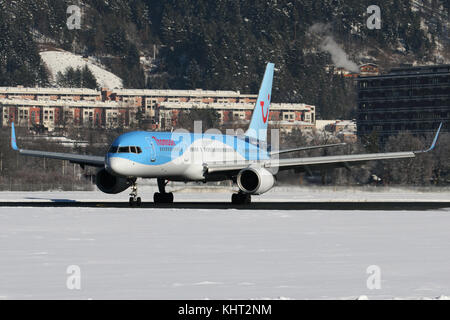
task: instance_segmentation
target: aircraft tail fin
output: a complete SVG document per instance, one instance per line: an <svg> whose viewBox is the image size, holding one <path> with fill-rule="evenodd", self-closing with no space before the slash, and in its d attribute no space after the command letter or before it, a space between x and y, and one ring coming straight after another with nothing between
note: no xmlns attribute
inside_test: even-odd
<svg viewBox="0 0 450 320"><path fill-rule="evenodd" d="M270 105L272 96L272 87L274 71L274 63L268 63L266 67L265 73L260 89L257 101L253 112L251 121L248 129L245 135L249 137L254 138L261 141L267 141L267 130L269 119Z"/></svg>

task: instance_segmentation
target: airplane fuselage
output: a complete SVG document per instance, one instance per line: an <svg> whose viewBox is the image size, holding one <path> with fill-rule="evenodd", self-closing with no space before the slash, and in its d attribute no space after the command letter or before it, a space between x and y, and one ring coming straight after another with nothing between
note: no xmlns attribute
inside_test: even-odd
<svg viewBox="0 0 450 320"><path fill-rule="evenodd" d="M245 136L236 136L217 134L204 134L169 132L149 132L137 131L121 135L112 143L105 160L107 170L113 174L128 177L155 178L164 178L176 181L205 181L204 164L237 161L265 160L270 158L266 146Z"/></svg>

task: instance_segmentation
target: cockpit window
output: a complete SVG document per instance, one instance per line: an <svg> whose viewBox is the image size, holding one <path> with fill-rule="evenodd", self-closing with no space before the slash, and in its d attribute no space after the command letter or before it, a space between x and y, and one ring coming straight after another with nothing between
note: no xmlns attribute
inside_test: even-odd
<svg viewBox="0 0 450 320"><path fill-rule="evenodd" d="M117 153L118 149L118 147L116 146L111 146L108 152L111 153Z"/></svg>
<svg viewBox="0 0 450 320"><path fill-rule="evenodd" d="M142 153L142 149L140 147L136 146L125 146L121 147L115 146L111 146L108 152L111 153L129 153L140 154Z"/></svg>
<svg viewBox="0 0 450 320"><path fill-rule="evenodd" d="M130 151L128 146L124 147L119 147L118 152L119 153L129 153Z"/></svg>

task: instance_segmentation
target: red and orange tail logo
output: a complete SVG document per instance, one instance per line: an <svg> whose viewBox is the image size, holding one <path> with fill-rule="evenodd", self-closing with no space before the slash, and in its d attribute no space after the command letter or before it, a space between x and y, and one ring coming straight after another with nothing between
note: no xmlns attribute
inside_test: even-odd
<svg viewBox="0 0 450 320"><path fill-rule="evenodd" d="M263 122L266 123L268 119L269 113L269 109L268 107L266 113L264 113L264 108L265 102L263 101L260 102L262 108L262 112ZM270 103L270 93L268 96L268 106Z"/></svg>

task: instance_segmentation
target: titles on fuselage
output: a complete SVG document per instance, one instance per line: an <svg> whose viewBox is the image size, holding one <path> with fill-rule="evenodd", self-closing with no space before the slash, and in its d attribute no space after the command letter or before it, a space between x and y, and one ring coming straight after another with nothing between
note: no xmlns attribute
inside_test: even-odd
<svg viewBox="0 0 450 320"><path fill-rule="evenodd" d="M174 141L170 139L159 139L154 136L151 137L156 141L157 145L162 146L174 146L176 145L175 141Z"/></svg>

